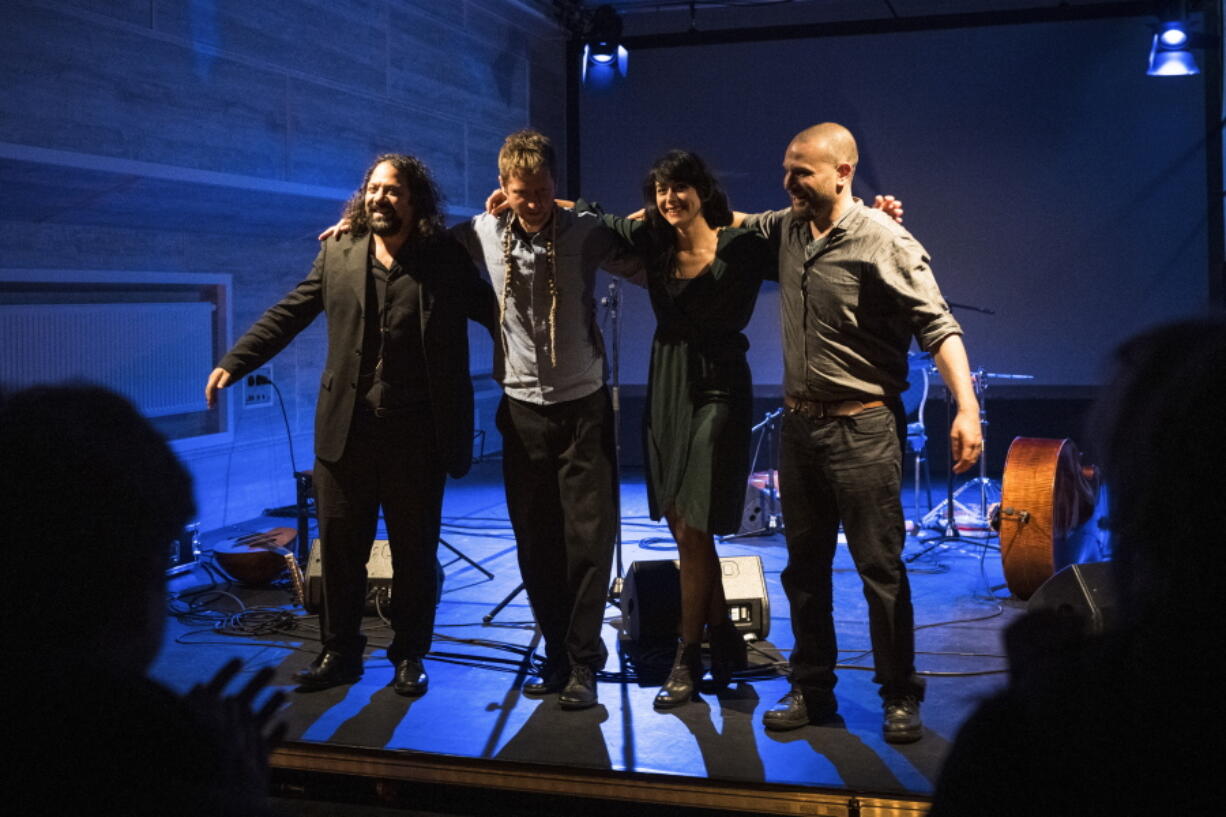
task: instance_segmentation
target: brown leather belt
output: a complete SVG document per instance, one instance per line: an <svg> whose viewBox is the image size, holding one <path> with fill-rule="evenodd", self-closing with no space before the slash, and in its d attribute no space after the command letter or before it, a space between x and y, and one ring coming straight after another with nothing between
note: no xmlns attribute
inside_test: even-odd
<svg viewBox="0 0 1226 817"><path fill-rule="evenodd" d="M856 415L867 409L884 406L885 402L881 400L874 400L866 402L857 400L828 402L808 400L787 395L784 399L785 407L790 411L801 414L811 419L825 419L831 417L843 417Z"/></svg>

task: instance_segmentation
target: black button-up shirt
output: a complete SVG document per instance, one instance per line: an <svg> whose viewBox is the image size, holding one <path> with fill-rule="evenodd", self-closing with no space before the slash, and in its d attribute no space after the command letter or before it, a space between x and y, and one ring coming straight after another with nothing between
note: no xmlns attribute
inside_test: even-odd
<svg viewBox="0 0 1226 817"><path fill-rule="evenodd" d="M428 384L422 340L420 284L414 276L411 247L406 246L395 259L390 271L371 254L369 258L366 292L366 317L358 389L363 404L372 409L402 409L420 405L429 400Z"/></svg>

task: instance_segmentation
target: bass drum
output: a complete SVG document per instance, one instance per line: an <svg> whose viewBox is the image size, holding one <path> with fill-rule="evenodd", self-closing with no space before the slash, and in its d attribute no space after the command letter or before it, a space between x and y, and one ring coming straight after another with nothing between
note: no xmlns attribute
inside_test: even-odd
<svg viewBox="0 0 1226 817"><path fill-rule="evenodd" d="M932 367L930 355L913 352L909 352L908 357L909 368L908 377L908 387L900 396L907 418L915 417L921 420L920 414L928 396L930 371Z"/></svg>

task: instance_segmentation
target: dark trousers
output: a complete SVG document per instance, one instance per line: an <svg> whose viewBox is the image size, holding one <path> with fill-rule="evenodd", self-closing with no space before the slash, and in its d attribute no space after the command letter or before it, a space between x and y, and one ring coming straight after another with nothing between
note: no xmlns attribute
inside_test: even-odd
<svg viewBox="0 0 1226 817"><path fill-rule="evenodd" d="M614 434L612 407L604 386L591 395L573 401L543 406L503 397L498 410L498 427L504 440L503 468L509 515L516 536L519 564L527 595L543 638L550 672L565 672L572 664L602 668L607 654L601 636L616 528Z"/></svg>
<svg viewBox="0 0 1226 817"><path fill-rule="evenodd" d="M837 645L833 615L833 562L841 520L867 603L877 682L884 697L911 695L922 698L923 684L914 669L913 609L908 579L901 555L905 540L905 527L900 495L901 455L897 417L889 407L876 407L853 416L814 420L795 412L785 412L781 436L780 485L789 559L781 579L790 603L795 646L791 659L792 683L805 689L832 690L836 682Z"/></svg>
<svg viewBox="0 0 1226 817"><path fill-rule="evenodd" d="M350 656L361 656L366 640L360 631L366 597L367 577L366 566L377 530L379 507L383 509L393 570L392 587L388 615L395 634L387 656L392 661L421 657L430 650L437 592L436 555L440 526L445 473L437 455L433 422L428 407L392 417L378 418L362 411L356 412L342 458L335 462L316 460L314 474L322 552L323 612L321 619L324 648Z"/></svg>

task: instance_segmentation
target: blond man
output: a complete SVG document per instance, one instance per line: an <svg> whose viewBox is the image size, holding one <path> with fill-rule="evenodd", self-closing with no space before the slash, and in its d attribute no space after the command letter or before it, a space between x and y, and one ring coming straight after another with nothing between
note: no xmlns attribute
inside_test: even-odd
<svg viewBox="0 0 1226 817"><path fill-rule="evenodd" d="M519 563L525 588L544 641L546 662L543 672L523 687L528 695L558 694L563 709L583 709L597 704L595 674L608 658L601 634L618 519L613 413L605 379L604 349L595 317L596 268L604 266L623 276L638 268L631 262L619 262L616 241L596 217L556 206L555 155L548 138L528 129L509 135L499 153L499 183L509 208L497 215L481 214L454 229L476 261L487 269L500 305L500 329L494 374L505 390L496 418L504 443L503 464L508 510L517 541Z"/></svg>

